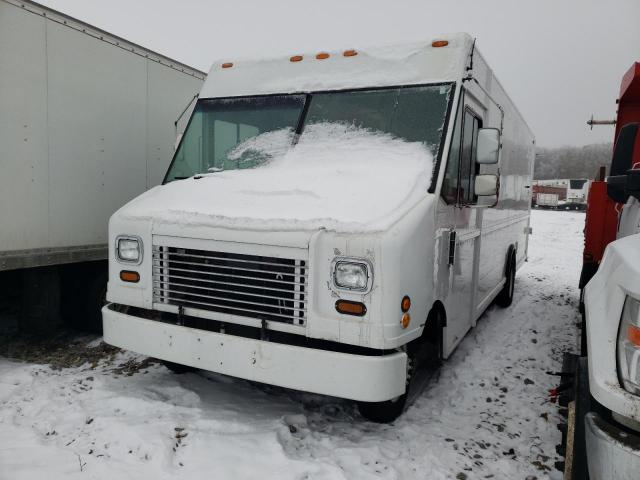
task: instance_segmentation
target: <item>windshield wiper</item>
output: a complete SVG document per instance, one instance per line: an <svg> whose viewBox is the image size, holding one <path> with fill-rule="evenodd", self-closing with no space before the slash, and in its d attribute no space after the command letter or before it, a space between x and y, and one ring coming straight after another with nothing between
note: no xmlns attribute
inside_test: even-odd
<svg viewBox="0 0 640 480"><path fill-rule="evenodd" d="M306 93L305 96L305 102L296 127L295 131L296 137L294 140L294 144L297 143L297 138L301 135L309 108L311 100L311 94Z"/></svg>

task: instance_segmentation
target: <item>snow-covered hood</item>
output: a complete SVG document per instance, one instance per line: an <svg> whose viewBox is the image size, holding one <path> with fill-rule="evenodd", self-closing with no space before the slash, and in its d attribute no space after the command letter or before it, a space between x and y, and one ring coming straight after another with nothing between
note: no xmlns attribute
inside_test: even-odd
<svg viewBox="0 0 640 480"><path fill-rule="evenodd" d="M258 154L269 160L254 168L222 171L189 178L153 188L124 206L117 215L124 219L144 219L153 221L154 230L164 224L188 226L220 227L230 229L281 231L326 229L341 232L367 232L384 231L420 201L433 196L427 193L431 175L433 158L429 147L419 142L408 142L388 135L341 124L320 124L308 126L295 147L291 148L291 132L279 131L257 136L240 144L228 156L240 161Z"/></svg>

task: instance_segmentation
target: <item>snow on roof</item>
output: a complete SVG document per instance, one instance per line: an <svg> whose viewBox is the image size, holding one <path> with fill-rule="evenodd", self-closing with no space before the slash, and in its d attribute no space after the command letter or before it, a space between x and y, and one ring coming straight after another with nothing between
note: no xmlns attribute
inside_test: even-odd
<svg viewBox="0 0 640 480"><path fill-rule="evenodd" d="M291 131L269 132L250 139L236 147L228 157L252 162L259 154L270 160L255 168L220 171L173 182L151 190L129 203L119 213L123 218L148 219L160 224L199 225L237 229L266 230L310 230L322 228L344 232L381 231L389 227L426 196L431 174L433 156L422 142L408 142L385 133L375 132L344 124L321 123L308 126L295 147L287 149L282 146L291 140Z"/></svg>
<svg viewBox="0 0 640 480"><path fill-rule="evenodd" d="M302 54L302 61L293 62L286 56L265 59L241 60L230 58L214 62L201 93L200 98L228 97L280 93L284 93L417 84L455 81L462 76L473 41L467 33L440 35L429 41L400 45L356 49L357 56L343 56L344 50L328 52L329 57L322 60L315 59L318 52ZM445 40L449 42L446 47L432 47L434 40ZM233 65L223 69L224 63Z"/></svg>

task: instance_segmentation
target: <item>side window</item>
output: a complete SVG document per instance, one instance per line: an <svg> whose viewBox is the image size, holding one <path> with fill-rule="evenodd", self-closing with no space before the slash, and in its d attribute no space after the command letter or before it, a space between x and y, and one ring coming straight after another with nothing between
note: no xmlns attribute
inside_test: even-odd
<svg viewBox="0 0 640 480"><path fill-rule="evenodd" d="M477 137L479 126L479 119L471 111L467 109L464 115L462 149L460 159L459 175L460 181L459 204L474 204L476 200L474 189L475 176L478 171L478 166L476 162L476 157Z"/></svg>
<svg viewBox="0 0 640 480"><path fill-rule="evenodd" d="M443 181L441 191L441 195L447 204L454 204L458 202L459 166L459 162L461 142L461 137L463 114L463 102L461 101L457 110L455 121L454 130Z"/></svg>
<svg viewBox="0 0 640 480"><path fill-rule="evenodd" d="M464 102L460 102L456 116L454 130L442 187L441 195L447 204L473 205L478 199L473 190L476 175L479 167L476 163L476 149L478 130L481 126L479 118L469 109L464 107Z"/></svg>

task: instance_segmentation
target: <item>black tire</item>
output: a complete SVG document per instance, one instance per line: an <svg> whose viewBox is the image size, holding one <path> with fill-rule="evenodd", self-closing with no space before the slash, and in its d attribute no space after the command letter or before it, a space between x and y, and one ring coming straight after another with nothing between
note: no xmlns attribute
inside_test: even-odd
<svg viewBox="0 0 640 480"><path fill-rule="evenodd" d="M588 412L592 410L591 397L589 389L588 364L586 357L582 357L578 360L576 370L574 383L575 399L575 418L572 461L572 480L589 480L585 432L585 417Z"/></svg>
<svg viewBox="0 0 640 480"><path fill-rule="evenodd" d="M182 374L196 372L199 370L197 368L168 361L162 361L165 367L175 374Z"/></svg>
<svg viewBox="0 0 640 480"><path fill-rule="evenodd" d="M516 258L515 249L510 248L507 258L506 269L506 282L503 288L497 296L495 301L497 305L504 308L508 307L512 304L515 288Z"/></svg>
<svg viewBox="0 0 640 480"><path fill-rule="evenodd" d="M401 396L392 400L381 402L358 402L358 409L361 415L367 419L379 423L389 423L395 420L403 413L409 399L414 400L412 387L416 387L415 380L420 374L419 369L433 369L439 367L442 362L442 330L445 320L443 311L435 305L428 316L423 335L407 345L406 353L408 359L406 392Z"/></svg>
<svg viewBox="0 0 640 480"><path fill-rule="evenodd" d="M102 334L102 316L101 309L106 303L106 296L108 277L108 267L106 261L82 263L66 265L61 270L62 285L61 300L61 310L63 319L73 328L81 331Z"/></svg>
<svg viewBox="0 0 640 480"><path fill-rule="evenodd" d="M407 402L411 380L411 373L413 368L412 363L412 359L408 351L407 353L408 359L407 375L408 375L406 390L405 393L396 399L380 402L357 402L359 412L364 418L377 423L390 423L399 417L403 412Z"/></svg>
<svg viewBox="0 0 640 480"><path fill-rule="evenodd" d="M583 298L584 300L584 289L582 289L580 296L580 302L579 311L581 315L580 330L580 355L586 357L588 353L587 338L586 313Z"/></svg>
<svg viewBox="0 0 640 480"><path fill-rule="evenodd" d="M83 310L84 316L84 322L80 327L93 333L102 334L102 308L106 303L106 298L108 278L108 272L106 268L98 269L93 271L86 293L84 300Z"/></svg>

